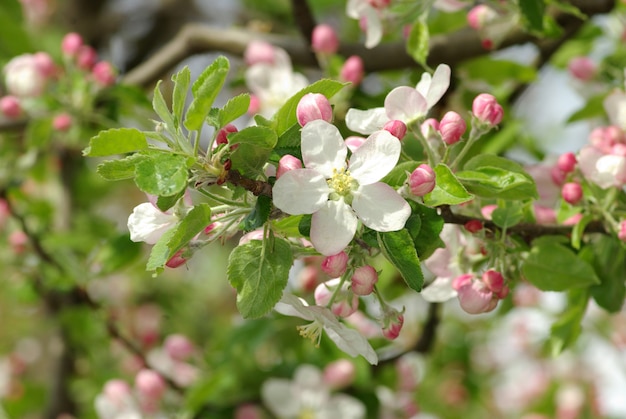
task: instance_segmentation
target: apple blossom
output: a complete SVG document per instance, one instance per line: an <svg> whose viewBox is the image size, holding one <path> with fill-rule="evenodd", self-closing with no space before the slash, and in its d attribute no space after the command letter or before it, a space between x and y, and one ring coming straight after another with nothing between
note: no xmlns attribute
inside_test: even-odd
<svg viewBox="0 0 626 419"><path fill-rule="evenodd" d="M310 236L314 247L322 254L327 256L336 254L345 248L353 239L359 220L368 227L379 232L396 231L403 227L411 212L410 206L392 187L379 181L394 167L398 160L401 148L399 140L386 131L379 131L371 135L351 156L346 165L347 148L337 128L323 120L309 122L302 130L301 148L305 168L288 171L277 180L273 188L274 205L287 214L312 214Z"/></svg>
<svg viewBox="0 0 626 419"><path fill-rule="evenodd" d="M346 13L348 17L359 20L364 26L364 30L366 33L365 47L369 49L374 47L380 43L383 33L382 21L380 15L380 9L372 5L369 0L348 0L346 7Z"/></svg>
<svg viewBox="0 0 626 419"><path fill-rule="evenodd" d="M333 115L333 111L329 101L324 95L317 93L306 93L300 100L296 109L296 114L298 122L301 126L305 126L308 122L321 119L331 123Z"/></svg>
<svg viewBox="0 0 626 419"><path fill-rule="evenodd" d="M432 168L426 164L420 164L410 175L408 180L411 193L416 196L423 196L431 192L436 185L436 175Z"/></svg>
<svg viewBox="0 0 626 419"><path fill-rule="evenodd" d="M78 54L79 50L83 45L83 40L81 36L77 33L72 32L65 35L62 41L61 45L61 49L64 55L72 57Z"/></svg>
<svg viewBox="0 0 626 419"><path fill-rule="evenodd" d="M504 279L501 273L497 271L493 270L489 270L484 272L482 276L482 280L485 284L493 293L498 294L503 290L505 286Z"/></svg>
<svg viewBox="0 0 626 419"><path fill-rule="evenodd" d="M173 227L178 221L178 216L163 212L150 202L139 204L134 208L132 213L128 219L128 227L130 234L130 239L135 242L143 241L149 244L155 244L164 233Z"/></svg>
<svg viewBox="0 0 626 419"><path fill-rule="evenodd" d="M0 113L9 119L17 119L21 117L23 113L23 110L19 99L15 96L11 95L7 95L0 98Z"/></svg>
<svg viewBox="0 0 626 419"><path fill-rule="evenodd" d="M578 165L585 178L604 189L614 186L621 187L626 183L626 157L621 155L606 153L594 146L586 146L581 149L578 154Z"/></svg>
<svg viewBox="0 0 626 419"><path fill-rule="evenodd" d="M47 69L41 67L41 63L34 54L24 54L12 58L4 67L3 71L5 80L5 85L9 94L19 97L36 97L42 95L50 77L47 74Z"/></svg>
<svg viewBox="0 0 626 419"><path fill-rule="evenodd" d="M486 312L492 310L495 306L492 301L493 299L493 292L481 281L475 280L473 274L464 274L454 279L452 283L453 288L458 292L458 298L462 309L470 314L477 314Z"/></svg>
<svg viewBox="0 0 626 419"><path fill-rule="evenodd" d="M467 15L467 19L468 25L472 28L476 30L481 30L488 24L496 19L498 15L496 11L488 5L484 4L480 4L475 6L469 11Z"/></svg>
<svg viewBox="0 0 626 419"><path fill-rule="evenodd" d="M448 145L452 145L458 142L466 130L466 124L462 117L457 113L453 111L449 111L444 115L439 123L438 129L441 135L442 141Z"/></svg>
<svg viewBox="0 0 626 419"><path fill-rule="evenodd" d="M364 357L370 364L377 364L378 360L376 353L365 337L355 330L348 327L341 323L336 317L328 308L317 306L309 306L301 299L292 294L284 293L281 299L273 309L281 314L299 317L305 320L312 322L308 325L299 327L301 335L310 339L318 345L321 338L322 331L326 331L329 338L344 352L353 357L360 355Z"/></svg>
<svg viewBox="0 0 626 419"><path fill-rule="evenodd" d="M312 48L314 52L325 54L332 54L336 53L339 47L339 40L335 31L330 25L324 24L320 24L315 26L312 32Z"/></svg>
<svg viewBox="0 0 626 419"><path fill-rule="evenodd" d="M428 72L423 73L415 88L405 86L397 87L387 94L384 103L384 107L365 110L349 109L346 115L346 125L353 131L365 134L369 134L380 129L390 120L399 120L408 125L426 116L427 112L438 102L449 87L451 70L446 64L440 64L432 76Z"/></svg>
<svg viewBox="0 0 626 419"><path fill-rule="evenodd" d="M571 152L567 152L558 157L557 164L558 168L565 173L570 173L574 171L577 161L575 154Z"/></svg>
<svg viewBox="0 0 626 419"><path fill-rule="evenodd" d="M291 155L287 154L282 157L279 161L278 166L276 173L276 178L279 179L282 175L288 171L296 169L302 169L302 162L297 158Z"/></svg>
<svg viewBox="0 0 626 419"><path fill-rule="evenodd" d="M96 63L98 58L97 53L95 49L88 45L84 45L80 47L80 48L76 57L76 63L79 68L86 71L91 71Z"/></svg>
<svg viewBox="0 0 626 419"><path fill-rule="evenodd" d="M495 204L488 204L490 205L486 205L481 208L481 214L485 219L490 220L492 219L492 213L499 207Z"/></svg>
<svg viewBox="0 0 626 419"><path fill-rule="evenodd" d="M348 57L341 68L339 77L341 81L351 82L354 86L358 86L363 79L365 72L364 68L364 64L362 58L356 55L351 55L353 56Z"/></svg>
<svg viewBox="0 0 626 419"><path fill-rule="evenodd" d="M503 109L494 96L486 93L482 93L475 97L472 104L472 112L474 115L483 125L494 126L500 123L503 117Z"/></svg>
<svg viewBox="0 0 626 419"><path fill-rule="evenodd" d="M357 295L364 296L373 293L374 287L378 280L378 274L374 268L370 265L364 265L356 268L351 278L351 290Z"/></svg>
<svg viewBox="0 0 626 419"><path fill-rule="evenodd" d="M343 251L342 251L334 255L326 256L323 261L321 267L322 271L328 275L333 278L340 277L346 271L348 260L348 255Z"/></svg>
<svg viewBox="0 0 626 419"><path fill-rule="evenodd" d="M69 114L64 112L55 116L52 121L52 125L55 130L64 132L69 130L72 125L72 118Z"/></svg>
<svg viewBox="0 0 626 419"><path fill-rule="evenodd" d="M563 199L570 204L574 205L578 203L582 199L583 195L583 191L580 183L570 182L563 185L561 192Z"/></svg>

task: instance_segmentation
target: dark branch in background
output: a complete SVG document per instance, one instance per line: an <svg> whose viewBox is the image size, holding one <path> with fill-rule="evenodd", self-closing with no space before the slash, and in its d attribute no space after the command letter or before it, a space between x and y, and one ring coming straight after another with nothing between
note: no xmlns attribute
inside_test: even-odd
<svg viewBox="0 0 626 419"><path fill-rule="evenodd" d="M295 64L316 67L317 63L307 42L292 36L264 34L235 28L227 29L198 24L186 24L170 42L143 63L126 74L122 81L126 83L147 86L152 84L184 59L194 54L218 51L241 56L249 42L261 39L286 50ZM458 63L492 52L484 49L477 32L468 27L449 34L433 36L430 41L428 64L433 67L442 62L453 66ZM340 45L339 54L344 56L359 55L363 60L367 72L406 68L415 68L420 66L406 53L404 41L382 44L372 49L366 49L362 44L348 43ZM615 4L615 0L602 0L586 1L578 0L571 2L588 16L610 12ZM516 30L506 38L498 48L502 49L510 46L533 42L541 48L546 43L521 30ZM565 27L580 19L570 15L562 13L556 16L556 21ZM571 36L566 32L563 37ZM297 3L304 0L293 0Z"/></svg>
<svg viewBox="0 0 626 419"><path fill-rule="evenodd" d="M292 13L296 24L305 41L306 41L309 46L312 44L312 33L316 25L316 24L309 6L307 0L291 0L292 9Z"/></svg>

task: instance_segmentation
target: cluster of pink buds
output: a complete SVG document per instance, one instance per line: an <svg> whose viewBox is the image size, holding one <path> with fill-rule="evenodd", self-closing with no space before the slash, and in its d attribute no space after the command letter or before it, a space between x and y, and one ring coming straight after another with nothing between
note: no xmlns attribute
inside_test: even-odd
<svg viewBox="0 0 626 419"><path fill-rule="evenodd" d="M115 83L116 76L116 72L113 66L107 61L99 61L97 53L91 46L84 44L82 37L76 33L69 33L62 39L61 48L63 55L68 62L73 63L82 70L90 73L93 80L100 86L109 86Z"/></svg>
<svg viewBox="0 0 626 419"><path fill-rule="evenodd" d="M568 70L571 75L577 79L583 81L587 81L591 80L595 77L598 70L598 66L589 57L583 56L575 57L570 60L568 64Z"/></svg>
<svg viewBox="0 0 626 419"><path fill-rule="evenodd" d="M457 291L460 304L462 309L468 313L473 314L485 313L493 310L497 305L498 300L505 298L509 294L509 289L500 273L494 270L488 270L479 278L472 274L466 274L456 277L452 283L452 287Z"/></svg>

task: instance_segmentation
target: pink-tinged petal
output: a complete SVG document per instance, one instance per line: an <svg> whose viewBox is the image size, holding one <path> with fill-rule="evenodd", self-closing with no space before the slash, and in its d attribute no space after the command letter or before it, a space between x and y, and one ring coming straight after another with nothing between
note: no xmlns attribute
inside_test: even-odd
<svg viewBox="0 0 626 419"><path fill-rule="evenodd" d="M328 201L316 212L312 216L310 233L311 241L317 251L326 256L334 255L345 249L353 238L357 228L358 220L350 207L341 200L335 201Z"/></svg>
<svg viewBox="0 0 626 419"><path fill-rule="evenodd" d="M362 0L348 0L346 7L346 15L351 18L355 19L359 19L364 9L368 7L367 2Z"/></svg>
<svg viewBox="0 0 626 419"><path fill-rule="evenodd" d="M134 208L133 213L129 216L127 225L130 233L130 239L135 242L145 242L149 244L155 244L163 234L175 225L178 220L176 216L162 212L150 202L139 204Z"/></svg>
<svg viewBox="0 0 626 419"><path fill-rule="evenodd" d="M274 310L281 314L301 318L308 321L314 321L314 313L310 309L306 301L290 293L283 293L281 300L275 305Z"/></svg>
<svg viewBox="0 0 626 419"><path fill-rule="evenodd" d="M425 98L426 98L432 82L432 78L433 78L431 74L427 72L423 72L421 76L420 80L417 84L415 90L416 90Z"/></svg>
<svg viewBox="0 0 626 419"><path fill-rule="evenodd" d="M383 32L382 23L379 16L377 11L373 8L368 8L363 11L362 15L365 19L366 25L366 39L364 44L367 49L372 48L379 44L382 38Z"/></svg>
<svg viewBox="0 0 626 419"><path fill-rule="evenodd" d="M386 111L384 107L380 107L367 110L349 109L346 115L345 120L346 124L350 130L363 134L370 134L377 130L381 130L385 124L389 121Z"/></svg>
<svg viewBox="0 0 626 419"><path fill-rule="evenodd" d="M401 151L401 144L399 140L386 130L374 132L353 154L350 159L348 167L352 177L358 181L360 185L367 185L378 181L388 174L395 166L398 161Z"/></svg>
<svg viewBox="0 0 626 419"><path fill-rule="evenodd" d="M449 66L445 64L440 64L436 69L425 97L427 102L428 109L432 108L441 98L449 88L451 72L451 70Z"/></svg>
<svg viewBox="0 0 626 419"><path fill-rule="evenodd" d="M411 213L411 209L408 203L390 186L381 182L362 186L357 191L353 193L353 199L352 206L358 217L367 227L380 232L397 231L404 227L405 223Z"/></svg>
<svg viewBox="0 0 626 419"><path fill-rule="evenodd" d="M405 122L408 126L408 123L425 115L428 108L426 100L418 91L410 87L402 86L393 89L385 98L384 106L388 117L392 120L396 119Z"/></svg>
<svg viewBox="0 0 626 419"><path fill-rule="evenodd" d="M312 169L294 169L283 174L276 182L272 192L274 205L282 211L288 214L296 215L301 214L311 214L319 210L328 199L328 195L330 191L324 176L317 171Z"/></svg>
<svg viewBox="0 0 626 419"><path fill-rule="evenodd" d="M316 120L308 123L302 129L301 142L301 146L303 161L306 168L316 170L327 178L333 177L333 169L346 168L347 147L337 127L323 120Z"/></svg>

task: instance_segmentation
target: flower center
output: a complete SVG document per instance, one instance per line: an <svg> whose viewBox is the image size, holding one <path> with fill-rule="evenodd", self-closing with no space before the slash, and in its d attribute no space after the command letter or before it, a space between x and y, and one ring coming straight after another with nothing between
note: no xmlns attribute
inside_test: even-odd
<svg viewBox="0 0 626 419"><path fill-rule="evenodd" d="M345 168L338 169L333 169L333 176L329 179L327 179L327 183L329 187L333 189L334 194L344 197L348 197L350 194L350 192L358 187L358 182L351 176L350 171ZM331 195L331 199L333 198Z"/></svg>
<svg viewBox="0 0 626 419"><path fill-rule="evenodd" d="M315 321L307 325L297 327L301 336L305 338L309 338L313 342L314 342L316 347L319 347L320 342L323 329L323 325L317 321Z"/></svg>

